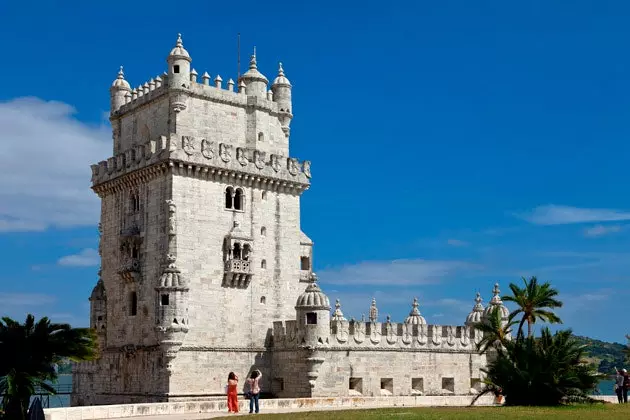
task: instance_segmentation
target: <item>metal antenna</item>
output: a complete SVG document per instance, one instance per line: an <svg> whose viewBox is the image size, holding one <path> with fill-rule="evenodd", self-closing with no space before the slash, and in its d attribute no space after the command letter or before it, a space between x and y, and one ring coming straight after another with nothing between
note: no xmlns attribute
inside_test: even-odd
<svg viewBox="0 0 630 420"><path fill-rule="evenodd" d="M240 31L237 35L237 83L239 78L240 80Z"/></svg>

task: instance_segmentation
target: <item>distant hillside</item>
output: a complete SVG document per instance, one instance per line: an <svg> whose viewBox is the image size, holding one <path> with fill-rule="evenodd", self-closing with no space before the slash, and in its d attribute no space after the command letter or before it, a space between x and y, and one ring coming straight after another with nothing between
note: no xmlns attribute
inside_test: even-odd
<svg viewBox="0 0 630 420"><path fill-rule="evenodd" d="M586 350L589 356L588 359L600 373L609 374L614 374L614 367L624 367L628 368L629 364L626 361L624 350L627 347L619 343L611 343L580 336L575 337L583 344L587 346Z"/></svg>

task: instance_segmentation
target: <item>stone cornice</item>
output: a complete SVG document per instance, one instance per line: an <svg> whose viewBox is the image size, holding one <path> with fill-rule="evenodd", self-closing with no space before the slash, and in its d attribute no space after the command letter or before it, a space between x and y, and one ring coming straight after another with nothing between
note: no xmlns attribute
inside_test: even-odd
<svg viewBox="0 0 630 420"><path fill-rule="evenodd" d="M132 147L124 152L92 166L92 176L93 190L100 196L119 189L130 187L142 182L146 182L170 170L173 174L238 184L299 195L310 186L310 161L300 162L296 159L273 154L269 155L259 150L237 147L224 143L216 144L203 138L197 138L172 134L170 138L162 137L157 141L152 141Z"/></svg>
<svg viewBox="0 0 630 420"><path fill-rule="evenodd" d="M260 353L269 352L270 350L264 347L226 347L204 346L182 346L179 351L181 352L185 351L192 352L243 352Z"/></svg>

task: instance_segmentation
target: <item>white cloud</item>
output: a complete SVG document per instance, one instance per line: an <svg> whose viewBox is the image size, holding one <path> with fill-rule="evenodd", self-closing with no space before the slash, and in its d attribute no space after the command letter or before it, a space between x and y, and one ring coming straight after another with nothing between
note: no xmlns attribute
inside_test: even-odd
<svg viewBox="0 0 630 420"><path fill-rule="evenodd" d="M579 208L567 206L549 205L536 207L528 213L516 215L519 217L533 224L540 225L554 225L597 222L630 220L630 212L612 209L584 208Z"/></svg>
<svg viewBox="0 0 630 420"><path fill-rule="evenodd" d="M598 237L610 234L619 232L622 230L622 226L618 225L613 225L607 226L599 224L588 228L584 229L584 236L589 237Z"/></svg>
<svg viewBox="0 0 630 420"><path fill-rule="evenodd" d="M65 256L59 259L57 263L62 266L89 267L98 265L100 261L100 258L97 251L90 248L86 248L77 254Z"/></svg>
<svg viewBox="0 0 630 420"><path fill-rule="evenodd" d="M448 239L447 242L448 245L456 247L464 247L469 245L468 242L462 240L454 239Z"/></svg>
<svg viewBox="0 0 630 420"><path fill-rule="evenodd" d="M15 231L41 231L53 226L63 228L97 224L99 212L98 197L89 189L91 172L89 165L104 159L111 154L110 132L105 126L93 127L82 123L74 117L75 111L71 106L60 102L42 100L38 98L26 97L0 103L0 145L0 232Z"/></svg>
<svg viewBox="0 0 630 420"><path fill-rule="evenodd" d="M19 306L38 306L53 303L56 301L56 297L50 295L31 293L0 293L0 306L10 306L14 307Z"/></svg>
<svg viewBox="0 0 630 420"><path fill-rule="evenodd" d="M317 273L323 283L346 285L403 285L438 284L444 278L462 270L474 268L471 264L460 261L448 261L413 259L407 260L381 261L366 261L322 270Z"/></svg>

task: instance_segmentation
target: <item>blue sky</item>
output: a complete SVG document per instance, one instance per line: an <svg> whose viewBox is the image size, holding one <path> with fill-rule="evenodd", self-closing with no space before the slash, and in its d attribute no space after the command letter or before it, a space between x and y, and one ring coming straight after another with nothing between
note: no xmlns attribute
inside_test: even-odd
<svg viewBox="0 0 630 420"><path fill-rule="evenodd" d="M630 296L630 200L627 169L630 133L630 3L599 1L533 1L522 7L497 1L387 2L387 6L362 2L237 2L226 8L213 3L132 2L125 6L106 2L5 2L0 5L0 32L5 58L0 68L0 144L0 313L22 318L27 311L80 325L87 323L88 296L96 280L98 200L89 188L90 165L112 153L106 115L109 105L108 89L121 63L134 87L165 70L165 59L180 31L198 73L236 77L236 32L241 32L243 62L256 44L260 70L273 78L280 59L294 87L291 154L313 162L313 186L302 198L302 228L315 242L315 269L331 299L340 298L346 315L359 318L375 295L381 313L401 321L411 308L412 297L419 296L420 310L431 324L462 324L478 289L487 303L496 280L504 292L523 275L534 275L557 286L566 305L560 315L577 333L619 342L629 330L624 320Z"/></svg>

